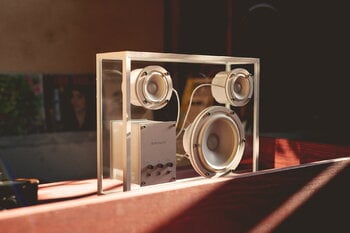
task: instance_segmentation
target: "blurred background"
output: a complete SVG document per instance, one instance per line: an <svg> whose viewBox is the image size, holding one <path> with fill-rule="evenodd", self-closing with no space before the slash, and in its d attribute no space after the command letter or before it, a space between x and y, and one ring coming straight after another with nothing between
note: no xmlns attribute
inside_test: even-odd
<svg viewBox="0 0 350 233"><path fill-rule="evenodd" d="M7 177L37 177L43 182L68 179L96 177L96 133L94 125L79 127L67 123L72 121L68 112L72 110L72 89L77 88L87 93L86 100L91 112L94 112L96 53L130 50L138 51L252 57L261 58L260 93L260 135L267 137L279 137L333 144L350 145L348 133L350 129L348 106L348 76L346 67L348 47L348 15L345 7L340 4L316 1L234 0L201 2L178 0L159 0L138 2L115 0L79 0L75 1L29 0L0 0L0 167ZM184 92L186 79L174 80L176 90ZM85 93L75 94L82 98Z"/></svg>

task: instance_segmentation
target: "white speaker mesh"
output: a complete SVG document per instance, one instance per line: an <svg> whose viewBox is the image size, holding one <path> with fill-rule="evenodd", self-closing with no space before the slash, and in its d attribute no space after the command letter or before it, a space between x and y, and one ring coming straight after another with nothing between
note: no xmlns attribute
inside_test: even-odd
<svg viewBox="0 0 350 233"><path fill-rule="evenodd" d="M130 76L131 92L131 104L138 106L142 106L148 109L154 109L152 110L163 108L167 104L171 97L173 87L171 78L168 72L163 67L159 66L146 66L148 67L132 70Z"/></svg>
<svg viewBox="0 0 350 233"><path fill-rule="evenodd" d="M243 155L245 144L245 135L243 127L239 117L229 109L222 106L212 106L203 110L188 127L185 131L183 139L183 146L190 159L191 164L198 174L205 177L214 177L223 175L235 169L239 164Z"/></svg>
<svg viewBox="0 0 350 233"><path fill-rule="evenodd" d="M212 81L212 85L211 88L213 96L218 103L226 104L227 103L238 107L246 105L249 101L252 95L253 91L253 80L249 72L245 69L240 68L236 68L229 72L225 71L220 72L216 74Z"/></svg>

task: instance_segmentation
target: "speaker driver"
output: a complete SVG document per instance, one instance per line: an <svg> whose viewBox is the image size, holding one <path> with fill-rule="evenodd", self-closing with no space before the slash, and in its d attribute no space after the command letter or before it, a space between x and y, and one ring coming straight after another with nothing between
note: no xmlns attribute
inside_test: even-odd
<svg viewBox="0 0 350 233"><path fill-rule="evenodd" d="M148 109L152 109L154 110L162 108L167 104L171 97L173 87L171 78L167 70L160 66L146 66L148 67L132 70L130 77L131 91L131 104L138 106L142 106Z"/></svg>
<svg viewBox="0 0 350 233"><path fill-rule="evenodd" d="M213 79L211 88L213 96L218 103L226 104L227 103L238 107L246 105L249 101L252 95L253 91L253 80L249 72L245 69L237 68L229 72L224 71L217 73Z"/></svg>
<svg viewBox="0 0 350 233"><path fill-rule="evenodd" d="M245 133L241 122L238 116L231 110L222 106L212 106L203 110L187 128L185 131L183 139L183 146L186 153L189 157L191 164L199 175L210 178L223 175L235 169L239 164L243 155L245 144Z"/></svg>

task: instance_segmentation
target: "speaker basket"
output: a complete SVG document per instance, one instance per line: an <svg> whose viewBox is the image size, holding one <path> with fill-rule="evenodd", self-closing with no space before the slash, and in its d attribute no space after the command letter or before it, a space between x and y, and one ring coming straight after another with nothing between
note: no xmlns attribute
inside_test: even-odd
<svg viewBox="0 0 350 233"><path fill-rule="evenodd" d="M171 97L173 87L171 78L167 70L160 66L148 66L142 69L136 69L131 72L130 80L131 88L131 104L138 106L142 106L148 109L152 109L154 110L162 108L167 104Z"/></svg>
<svg viewBox="0 0 350 233"><path fill-rule="evenodd" d="M205 177L214 177L226 174L238 166L242 158L245 146L245 133L241 122L238 116L234 112L227 108L222 106L212 106L203 110L188 127L185 131L183 139L183 146L185 151L189 157L191 164L198 174Z"/></svg>
<svg viewBox="0 0 350 233"><path fill-rule="evenodd" d="M212 81L212 93L215 99L219 103L226 104L226 103L239 107L243 106L247 104L251 98L253 91L253 79L249 72L245 69L241 68L236 68L229 72L225 71L220 72L216 74Z"/></svg>

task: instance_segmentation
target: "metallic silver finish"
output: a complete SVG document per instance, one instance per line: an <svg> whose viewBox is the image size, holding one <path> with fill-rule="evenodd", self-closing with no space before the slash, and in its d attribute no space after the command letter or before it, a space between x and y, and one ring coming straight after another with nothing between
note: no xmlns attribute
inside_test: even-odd
<svg viewBox="0 0 350 233"><path fill-rule="evenodd" d="M132 120L131 139L131 156L132 160L131 171L131 183L144 186L176 181L176 133L175 122L171 121L156 121L141 119L137 120ZM121 152L121 135L122 121L118 120L116 121L111 121L111 143L113 156L115 159L111 165L112 169L112 178L119 179L119 180L123 178L123 172Z"/></svg>

